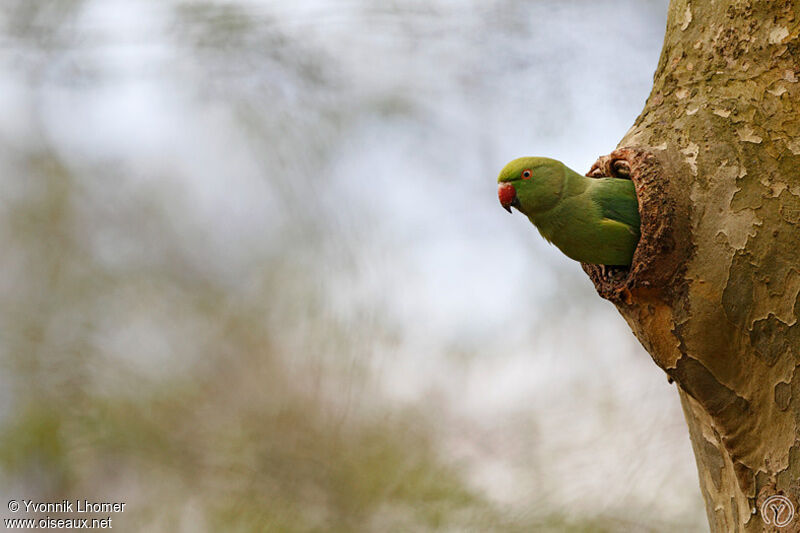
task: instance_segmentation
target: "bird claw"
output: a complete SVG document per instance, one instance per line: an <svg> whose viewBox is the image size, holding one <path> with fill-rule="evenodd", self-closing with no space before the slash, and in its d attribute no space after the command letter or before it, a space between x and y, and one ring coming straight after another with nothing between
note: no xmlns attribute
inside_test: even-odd
<svg viewBox="0 0 800 533"><path fill-rule="evenodd" d="M621 159L617 159L613 161L611 166L614 174L617 177L630 179L630 164L625 160Z"/></svg>

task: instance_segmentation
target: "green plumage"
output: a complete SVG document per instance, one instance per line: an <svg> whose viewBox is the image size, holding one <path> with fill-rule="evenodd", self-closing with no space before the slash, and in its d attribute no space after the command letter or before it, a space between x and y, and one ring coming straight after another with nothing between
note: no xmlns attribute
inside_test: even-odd
<svg viewBox="0 0 800 533"><path fill-rule="evenodd" d="M568 257L584 263L608 265L630 265L640 234L640 219L634 185L630 180L613 178L588 178L573 171L557 160L537 157L526 157L513 160L502 170L498 178L500 200L504 207L514 206L529 218L545 239L554 244Z"/></svg>

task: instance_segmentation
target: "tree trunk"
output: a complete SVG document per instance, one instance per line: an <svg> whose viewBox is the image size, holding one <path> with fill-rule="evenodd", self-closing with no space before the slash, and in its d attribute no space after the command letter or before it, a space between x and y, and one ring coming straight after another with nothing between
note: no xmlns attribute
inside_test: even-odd
<svg viewBox="0 0 800 533"><path fill-rule="evenodd" d="M600 158L588 175L629 176L636 185L642 221L642 237L630 269L604 269L584 264L600 295L614 302L654 361L677 383L691 438L710 525L713 532L800 530L800 517L788 518L800 501L800 443L797 430L800 417L800 375L794 376L800 360L800 224L800 2L773 0L671 0L665 40L650 97L635 124L612 154Z"/></svg>

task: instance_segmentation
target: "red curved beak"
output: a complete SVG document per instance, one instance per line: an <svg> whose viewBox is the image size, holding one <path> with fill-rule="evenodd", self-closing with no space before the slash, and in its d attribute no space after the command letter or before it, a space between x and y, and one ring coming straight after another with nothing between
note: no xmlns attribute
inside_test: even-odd
<svg viewBox="0 0 800 533"><path fill-rule="evenodd" d="M515 187L510 183L501 183L498 187L498 195L501 206L510 213L512 213L511 206L518 206Z"/></svg>

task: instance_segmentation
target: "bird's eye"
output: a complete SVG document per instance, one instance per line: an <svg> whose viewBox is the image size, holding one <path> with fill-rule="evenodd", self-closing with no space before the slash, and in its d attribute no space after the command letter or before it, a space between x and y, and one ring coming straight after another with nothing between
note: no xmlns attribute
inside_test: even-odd
<svg viewBox="0 0 800 533"><path fill-rule="evenodd" d="M523 180L527 180L531 178L532 174L530 170L528 169L526 169L522 172L521 177Z"/></svg>

